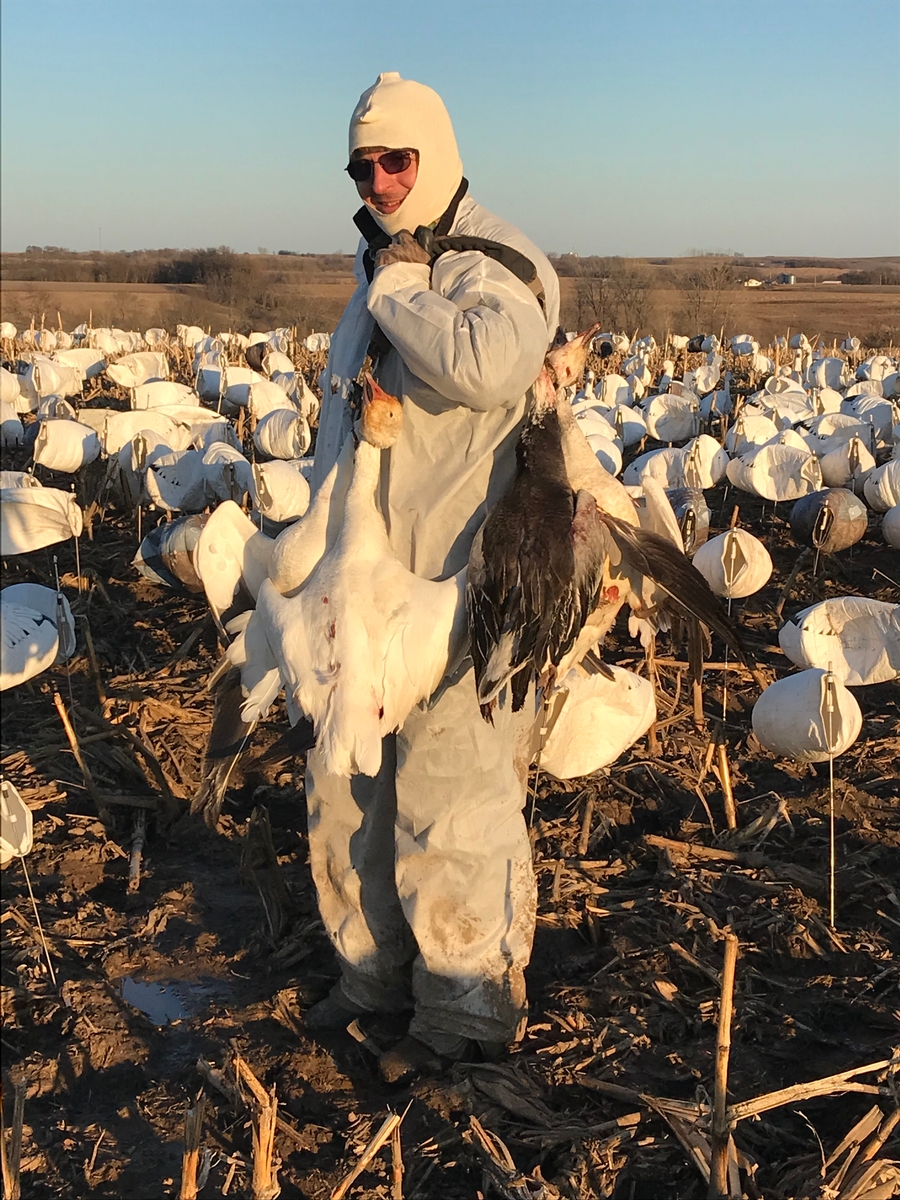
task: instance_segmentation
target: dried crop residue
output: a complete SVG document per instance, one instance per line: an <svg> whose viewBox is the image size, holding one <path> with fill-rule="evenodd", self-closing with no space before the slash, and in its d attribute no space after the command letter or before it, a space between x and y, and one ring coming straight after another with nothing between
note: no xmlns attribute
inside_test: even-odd
<svg viewBox="0 0 900 1200"><path fill-rule="evenodd" d="M16 1080L26 1087L21 1180L29 1198L178 1195L185 1111L203 1085L210 1103L201 1137L206 1196L249 1193L252 1151L248 1114L198 1071L198 1060L226 1076L234 1047L280 1102L275 1144L283 1195L325 1200L389 1113L413 1103L401 1127L405 1197L467 1199L501 1176L499 1138L535 1196L687 1199L707 1194L700 1171L680 1139L712 1089L723 938L728 929L740 938L729 1084L730 1103L890 1058L897 1035L896 971L900 912L898 688L889 684L855 690L866 722L860 740L836 762L837 923L828 926L828 771L772 759L748 733L756 685L744 670L731 671L725 734L740 826L729 835L708 732L695 729L679 650L660 642L658 756L642 741L606 775L565 786L540 778L533 834L539 891L537 939L528 978L531 1012L522 1042L506 1062L455 1067L447 1076L392 1090L379 1082L371 1049L345 1034L312 1034L303 1014L335 979L334 960L319 922L308 864L301 763L259 754L274 742L277 720L268 722L230 795L219 835L186 817L211 716L204 684L218 657L216 635L202 599L177 596L133 577L134 527L110 513L81 544L82 593L66 588L81 627L77 657L5 698L2 768L33 808L37 839L27 862L58 985L48 976L20 863L4 869L2 997L6 1120ZM770 1198L819 1194L821 1161L874 1106L886 1114L896 1102L878 1070L854 1081L865 1088L770 1109L736 1127L746 1193ZM786 668L774 649L777 595L796 557L783 512L741 496L741 523L764 538L777 564L771 586L741 606L769 677ZM800 576L786 613L822 597L850 593L895 600L878 535L870 533L853 551ZM287 890L282 931L273 942L253 876L241 876L241 850L251 811L268 809L273 857ZM112 801L113 827L98 820L53 705L54 688L71 712L97 787ZM361 1175L353 1196L390 1195L390 1148ZM180 1003L165 1020L142 1011L133 984L173 991ZM127 891L132 835L140 811L149 817L139 889ZM9 563L6 581L52 578L52 553ZM359 1022L372 1045L385 1047L404 1032L402 1016ZM607 647L609 660L638 667L636 645L618 628ZM711 669L704 684L707 718L722 714L722 671ZM710 492L716 528L727 528L734 500ZM57 547L61 575L74 583L74 547ZM100 670L96 678L85 646L84 623L89 624ZM124 730L155 756L155 768Z"/></svg>

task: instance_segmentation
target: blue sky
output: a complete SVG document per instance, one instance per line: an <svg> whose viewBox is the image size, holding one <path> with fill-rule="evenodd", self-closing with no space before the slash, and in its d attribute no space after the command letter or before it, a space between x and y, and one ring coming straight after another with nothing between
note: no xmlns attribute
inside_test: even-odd
<svg viewBox="0 0 900 1200"><path fill-rule="evenodd" d="M359 94L385 69L435 86L450 109L473 196L519 226L546 250L643 256L684 253L693 248L737 250L748 254L869 255L900 253L900 107L896 67L900 50L900 0L645 0L544 3L533 0L458 0L452 3L275 0L2 0L0 242L7 251L45 243L80 249L106 249L216 245L323 252L354 249L355 191L345 175L347 121Z"/></svg>

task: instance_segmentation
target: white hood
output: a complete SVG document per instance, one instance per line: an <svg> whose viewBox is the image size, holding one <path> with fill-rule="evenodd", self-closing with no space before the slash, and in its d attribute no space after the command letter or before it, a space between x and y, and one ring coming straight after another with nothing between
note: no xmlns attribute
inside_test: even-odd
<svg viewBox="0 0 900 1200"><path fill-rule="evenodd" d="M382 215L369 205L369 211L384 231L392 236L404 229L414 232L419 225L429 225L438 220L453 199L462 179L463 169L450 117L440 97L433 89L414 81L402 79L398 72L387 72L379 75L374 85L363 92L352 115L349 134L350 155L357 149L383 146L389 149L415 148L419 154L418 171L414 187L394 214Z"/></svg>

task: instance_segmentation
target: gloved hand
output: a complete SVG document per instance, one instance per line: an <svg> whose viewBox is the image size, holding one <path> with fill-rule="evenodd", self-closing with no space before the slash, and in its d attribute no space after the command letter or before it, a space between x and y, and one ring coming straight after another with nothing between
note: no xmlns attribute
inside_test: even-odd
<svg viewBox="0 0 900 1200"><path fill-rule="evenodd" d="M431 260L429 255L419 244L408 230L401 230L396 236L391 245L379 251L374 258L375 270L394 263L404 262L429 264Z"/></svg>

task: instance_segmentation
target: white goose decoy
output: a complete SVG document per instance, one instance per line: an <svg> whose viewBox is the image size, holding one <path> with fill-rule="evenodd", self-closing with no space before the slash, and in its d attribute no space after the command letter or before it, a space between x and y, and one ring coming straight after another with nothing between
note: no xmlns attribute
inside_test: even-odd
<svg viewBox="0 0 900 1200"><path fill-rule="evenodd" d="M196 406L198 398L196 393L188 385L169 380L154 380L136 385L132 394L132 407L137 410L182 405Z"/></svg>
<svg viewBox="0 0 900 1200"><path fill-rule="evenodd" d="M639 444L647 435L646 424L639 409L620 404L605 412L606 419L612 424L618 441L623 448Z"/></svg>
<svg viewBox="0 0 900 1200"><path fill-rule="evenodd" d="M403 417L400 402L384 393L369 375L366 380L358 444L340 532L294 598L284 598L270 580L261 585L257 610L289 693L314 723L319 751L329 774L376 776L381 765L383 737L402 725L413 706L431 695L446 671L455 640L464 627L464 573L439 583L419 578L407 570L392 551L383 518L374 503L381 468L381 451L394 443Z"/></svg>
<svg viewBox="0 0 900 1200"><path fill-rule="evenodd" d="M859 436L854 435L820 456L823 485L829 488L842 488L851 487L858 491L862 490L866 478L876 465L875 458Z"/></svg>
<svg viewBox="0 0 900 1200"><path fill-rule="evenodd" d="M867 503L875 512L886 512L900 502L900 458L895 458L869 472L864 481L863 493Z"/></svg>
<svg viewBox="0 0 900 1200"><path fill-rule="evenodd" d="M686 441L698 434L700 421L698 400L692 393L685 393L679 396L669 394L653 396L644 404L643 411L648 433L652 437L660 441L670 443Z"/></svg>
<svg viewBox="0 0 900 1200"><path fill-rule="evenodd" d="M201 580L211 609L218 623L228 623L243 591L248 600L255 605L262 581L267 578L275 542L257 528L235 502L227 499L215 509L202 529L194 554L194 566Z"/></svg>
<svg viewBox="0 0 900 1200"><path fill-rule="evenodd" d="M23 857L29 853L33 845L33 818L30 810L15 787L10 781L3 779L0 783L0 866L4 866L15 857Z"/></svg>
<svg viewBox="0 0 900 1200"><path fill-rule="evenodd" d="M66 661L75 650L74 620L67 599L61 592L37 584L15 584L4 588L0 594L0 625L3 629L0 644L0 692L32 678L56 662Z"/></svg>
<svg viewBox="0 0 900 1200"><path fill-rule="evenodd" d="M773 564L768 551L761 541L744 529L736 528L708 540L698 548L693 557L694 566L706 579L715 594L728 599L743 598L753 594L765 586L772 574Z"/></svg>
<svg viewBox="0 0 900 1200"><path fill-rule="evenodd" d="M892 428L900 419L900 407L890 398L868 395L859 395L842 401L841 408L842 412L862 420L865 424L873 426L875 445L882 448L890 445Z"/></svg>
<svg viewBox="0 0 900 1200"><path fill-rule="evenodd" d="M635 400L627 379L620 374L610 373L601 377L599 384L596 390L599 402L606 408L612 408L620 404L632 407Z"/></svg>
<svg viewBox="0 0 900 1200"><path fill-rule="evenodd" d="M900 605L862 597L839 597L823 601L800 611L780 629L778 636L780 648L795 665L802 668L830 669L844 686L862 686L890 681L900 677Z"/></svg>
<svg viewBox="0 0 900 1200"><path fill-rule="evenodd" d="M756 446L762 445L778 435L779 429L772 419L746 403L740 408L734 423L727 431L724 444L726 450L733 455L739 455Z"/></svg>
<svg viewBox="0 0 900 1200"><path fill-rule="evenodd" d="M147 459L144 483L149 502L156 507L167 511L200 512L210 501L207 477L203 461L203 454L196 449L167 451Z"/></svg>
<svg viewBox="0 0 900 1200"><path fill-rule="evenodd" d="M82 383L102 373L107 368L107 362L101 351L92 347L81 346L63 351L58 351L55 357L56 361L63 365L74 369Z"/></svg>
<svg viewBox="0 0 900 1200"><path fill-rule="evenodd" d="M589 674L582 668L571 669L558 683L559 690L552 698L545 719L544 737L540 753L540 767L557 779L564 781L591 774L613 763L630 746L647 731L657 716L654 688L649 681L621 667L609 665L609 676L603 673Z"/></svg>
<svg viewBox="0 0 900 1200"><path fill-rule="evenodd" d="M31 552L81 535L83 526L82 511L71 493L51 488L26 486L0 489L0 554L9 556Z"/></svg>
<svg viewBox="0 0 900 1200"><path fill-rule="evenodd" d="M628 465L623 474L623 483L630 487L640 487L647 476L657 480L665 487L679 487L684 485L685 449L680 447L664 447L649 451L637 457Z"/></svg>
<svg viewBox="0 0 900 1200"><path fill-rule="evenodd" d="M163 522L150 531L142 541L132 564L145 578L178 591L182 588L191 593L201 593L204 589L193 561L195 549L203 528L209 519L206 513L182 517L172 522Z"/></svg>
<svg viewBox="0 0 900 1200"><path fill-rule="evenodd" d="M17 375L5 367L0 366L0 402L11 406L14 411L18 412L17 403L20 393L20 387Z"/></svg>
<svg viewBox="0 0 900 1200"><path fill-rule="evenodd" d="M618 441L614 441L596 432L586 434L586 439L591 449L594 453L603 469L612 475L617 475L621 470L623 461L622 454Z"/></svg>
<svg viewBox="0 0 900 1200"><path fill-rule="evenodd" d="M844 752L858 737L862 727L862 715L858 703L850 691L829 671L814 668L788 676L774 683L762 692L752 711L752 728L761 745L773 754L806 762L823 762Z"/></svg>
<svg viewBox="0 0 900 1200"><path fill-rule="evenodd" d="M254 443L258 451L269 458L290 460L303 457L311 444L311 432L307 421L297 409L283 406L270 411L260 419L253 433Z"/></svg>
<svg viewBox="0 0 900 1200"><path fill-rule="evenodd" d="M121 387L134 388L152 381L168 380L170 372L167 354L163 351L144 351L125 355L105 369L107 377Z"/></svg>
<svg viewBox="0 0 900 1200"><path fill-rule="evenodd" d="M882 537L887 544L900 550L900 502L887 510L882 517L881 528Z"/></svg>
<svg viewBox="0 0 900 1200"><path fill-rule="evenodd" d="M12 449L22 445L24 441L24 428L13 405L4 400L0 400L0 445L4 449Z"/></svg>
<svg viewBox="0 0 900 1200"><path fill-rule="evenodd" d="M252 417L258 422L276 410L293 411L296 415L300 411L292 402L288 392L277 383L267 380L261 380L250 385L249 392L248 409Z"/></svg>
<svg viewBox="0 0 900 1200"><path fill-rule="evenodd" d="M729 461L726 472L727 478L738 489L775 502L797 499L822 487L822 472L817 458L807 449L776 442L756 447Z"/></svg>
<svg viewBox="0 0 900 1200"><path fill-rule="evenodd" d="M202 453L202 463L206 479L207 493L210 503L215 503L220 500L232 500L240 502L253 488L252 466L242 453L230 443L213 441L208 443Z"/></svg>
<svg viewBox="0 0 900 1200"><path fill-rule="evenodd" d="M270 521L277 523L295 521L304 515L309 506L310 492L308 481L297 464L298 460L275 460L269 463L253 463L252 501L254 509Z"/></svg>
<svg viewBox="0 0 900 1200"><path fill-rule="evenodd" d="M48 469L63 473L73 473L99 458L101 449L99 437L93 429L74 420L62 419L40 420L33 451L34 462Z"/></svg>
<svg viewBox="0 0 900 1200"><path fill-rule="evenodd" d="M684 449L684 478L681 486L704 489L716 486L725 476L728 460L728 455L714 438L707 434L700 434L687 443Z"/></svg>

